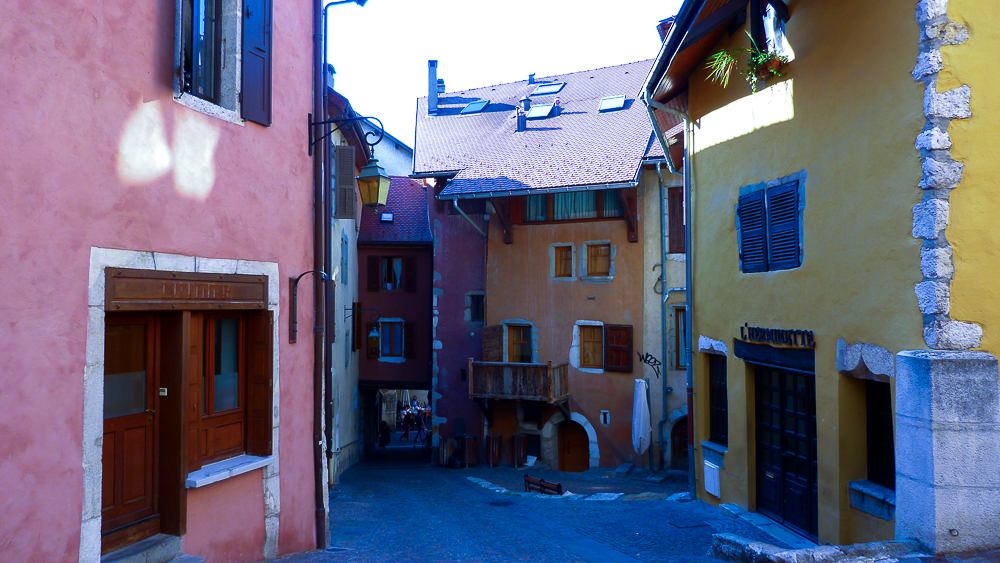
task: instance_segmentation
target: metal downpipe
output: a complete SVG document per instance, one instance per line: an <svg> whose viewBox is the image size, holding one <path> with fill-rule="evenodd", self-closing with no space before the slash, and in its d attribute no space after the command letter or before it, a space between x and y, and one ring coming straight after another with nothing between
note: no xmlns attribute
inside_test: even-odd
<svg viewBox="0 0 1000 563"><path fill-rule="evenodd" d="M692 284L693 272L692 209L692 193L693 185L691 155L692 122L689 117L685 120L684 171L683 175L685 207L685 264L686 306L685 341L688 418L688 458L689 492L692 499L697 498L697 489L695 476L694 437L694 399L692 358L693 354L692 329L694 317L692 308L694 288Z"/></svg>
<svg viewBox="0 0 1000 563"><path fill-rule="evenodd" d="M666 262L666 247L664 243L664 236L666 232L665 203L665 190L661 168L661 163L657 161L655 168L658 180L659 197L660 233L659 239L661 264L661 301L660 305L661 321L661 356L663 364L661 414L661 418L658 423L658 432L661 461L661 469L665 469L665 461L663 427L667 418L667 361L668 350L667 327L667 309L666 274L665 270Z"/></svg>

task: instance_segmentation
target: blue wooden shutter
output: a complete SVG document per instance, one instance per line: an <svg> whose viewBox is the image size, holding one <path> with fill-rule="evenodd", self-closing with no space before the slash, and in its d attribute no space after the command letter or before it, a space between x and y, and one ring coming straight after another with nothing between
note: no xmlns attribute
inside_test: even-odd
<svg viewBox="0 0 1000 563"><path fill-rule="evenodd" d="M795 268L800 266L800 246L798 182L792 182L783 185L767 189L767 208L768 252L770 260L770 270L777 270Z"/></svg>
<svg viewBox="0 0 1000 563"><path fill-rule="evenodd" d="M271 77L272 43L271 31L272 25L272 0L243 0L243 26L241 106L242 118L267 126L271 124Z"/></svg>
<svg viewBox="0 0 1000 563"><path fill-rule="evenodd" d="M768 262L765 224L764 191L760 190L740 197L738 207L738 215L740 222L740 246L739 250L740 256L741 270L746 273L751 272L762 272L768 270Z"/></svg>

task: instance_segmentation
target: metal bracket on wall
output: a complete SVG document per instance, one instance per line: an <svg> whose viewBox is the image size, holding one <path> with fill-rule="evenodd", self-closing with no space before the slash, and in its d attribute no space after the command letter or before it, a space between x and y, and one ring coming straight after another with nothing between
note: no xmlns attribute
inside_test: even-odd
<svg viewBox="0 0 1000 563"><path fill-rule="evenodd" d="M323 281L330 280L326 273L316 270L311 270L302 273L296 277L289 278L291 297L291 306L289 343L296 343L297 339L297 290L298 284L302 277L311 273L321 275ZM323 326L319 326L315 328L318 333L325 330Z"/></svg>

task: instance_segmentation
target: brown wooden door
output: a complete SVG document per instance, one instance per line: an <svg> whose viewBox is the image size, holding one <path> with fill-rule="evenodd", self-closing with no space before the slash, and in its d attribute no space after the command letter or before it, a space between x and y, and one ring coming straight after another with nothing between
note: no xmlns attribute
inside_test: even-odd
<svg viewBox="0 0 1000 563"><path fill-rule="evenodd" d="M108 315L106 323L104 393L103 484L102 499L102 532L106 537L101 548L108 549L108 543L128 543L141 539L132 534L123 540L122 530L142 522L140 536L152 535L158 532L157 520L158 516L156 477L156 398L157 380L155 354L155 325L153 316L127 315Z"/></svg>
<svg viewBox="0 0 1000 563"><path fill-rule="evenodd" d="M563 421L558 428L560 455L560 470L570 472L581 472L589 469L589 438L585 429L578 423L571 421Z"/></svg>

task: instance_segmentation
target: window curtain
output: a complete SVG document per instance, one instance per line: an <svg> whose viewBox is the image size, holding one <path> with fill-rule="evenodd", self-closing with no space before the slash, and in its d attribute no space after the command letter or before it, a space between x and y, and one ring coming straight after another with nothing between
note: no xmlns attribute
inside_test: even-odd
<svg viewBox="0 0 1000 563"><path fill-rule="evenodd" d="M394 273L393 282L394 286L390 289L397 289L400 287L402 270L402 258L393 258L393 269Z"/></svg>
<svg viewBox="0 0 1000 563"><path fill-rule="evenodd" d="M605 218L614 217L624 217L624 210L620 195L620 190L603 190L603 215Z"/></svg>
<svg viewBox="0 0 1000 563"><path fill-rule="evenodd" d="M526 197L525 221L532 222L547 221L547 195L530 195Z"/></svg>
<svg viewBox="0 0 1000 563"><path fill-rule="evenodd" d="M597 193L588 191L584 192L561 193L554 195L554 220L565 220L597 218Z"/></svg>

